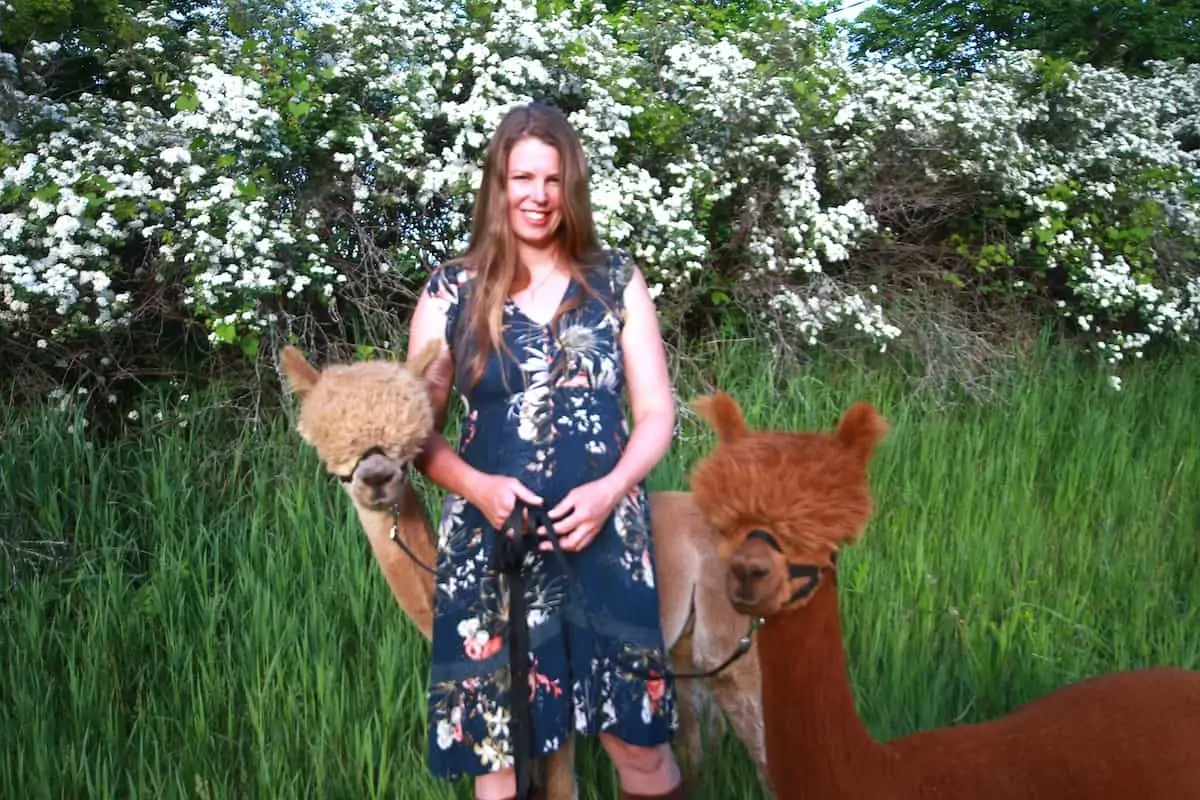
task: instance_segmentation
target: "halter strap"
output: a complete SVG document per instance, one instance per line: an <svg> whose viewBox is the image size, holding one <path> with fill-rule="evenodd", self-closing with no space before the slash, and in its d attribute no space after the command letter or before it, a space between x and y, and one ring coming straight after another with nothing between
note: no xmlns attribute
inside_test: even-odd
<svg viewBox="0 0 1200 800"><path fill-rule="evenodd" d="M811 595L819 586L821 582L821 573L823 568L815 564L787 562L789 582L804 579L805 583L794 590L788 601L788 606ZM783 549L774 535L764 529L754 529L747 534L746 538L760 540L777 552L783 555ZM836 552L833 558L836 564Z"/></svg>

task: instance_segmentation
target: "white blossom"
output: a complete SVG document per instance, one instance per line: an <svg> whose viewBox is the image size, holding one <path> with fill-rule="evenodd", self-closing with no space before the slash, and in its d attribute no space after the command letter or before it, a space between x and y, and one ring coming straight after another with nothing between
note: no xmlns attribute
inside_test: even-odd
<svg viewBox="0 0 1200 800"><path fill-rule="evenodd" d="M977 187L981 198L1012 213L1012 287L1041 272L1060 287L1057 312L1089 336L1110 364L1138 357L1158 340L1189 341L1200 326L1200 282L1185 254L1200 242L1200 151L1189 145L1200 133L1200 66L1155 64L1146 78L1080 65L1050 93L1034 53L1014 53L969 80L934 79L899 61L850 62L843 43L823 37L799 10L780 2L755 30L714 34L686 23L686 9L664 8L662 20L611 19L583 3L541 12L532 0L499 0L487 14L468 15L435 0L394 1L320 12L340 33L317 54L303 38L288 39L297 69L284 76L261 41L193 26L181 38L179 17L138 14L142 39L111 59L113 76L136 88L132 100L117 101L85 93L57 103L18 84L59 54L54 43L30 43L26 65L0 55L0 298L0 326L17 326L50 315L56 328L31 332L46 342L75 329L125 324L129 303L126 252L144 253L147 274L173 276L184 305L221 345L269 328L278 299L336 305L350 265L378 249L369 236L386 228L390 248L370 268L419 279L421 269L465 245L487 138L509 108L535 98L564 97L589 159L592 207L604 242L631 251L660 301L702 287L727 245L710 233L716 209L731 209L736 221L738 278L779 289L771 307L778 321L815 347L836 331L852 331L883 348L900 334L885 313L886 290L858 288L846 275L863 243L884 232L870 199L887 156L908 165L933 185ZM1127 212L1144 212L1150 234L1128 247ZM176 61L163 61L164 42L180 42ZM302 136L303 155L288 150ZM1181 246L1155 249L1166 238Z"/></svg>

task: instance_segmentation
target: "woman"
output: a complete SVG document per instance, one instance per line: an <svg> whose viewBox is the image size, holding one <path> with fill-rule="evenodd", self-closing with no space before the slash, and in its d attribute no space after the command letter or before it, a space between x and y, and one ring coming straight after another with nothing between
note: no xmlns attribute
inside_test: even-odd
<svg viewBox="0 0 1200 800"><path fill-rule="evenodd" d="M565 552L566 575L554 553L535 553L525 562L531 665L532 756L541 757L560 746L572 730L598 737L617 768L624 798L682 798L680 774L667 741L675 725L674 692L660 676L665 663L644 479L666 452L674 430L674 404L655 309L644 279L624 254L600 248L591 212L586 163L578 137L560 111L535 103L507 114L489 143L468 251L435 271L421 295L411 323L410 357L433 338L446 342L430 375L438 425L417 466L448 492L441 522L430 694L429 767L439 776L475 775L475 797L487 800L515 795L509 720L507 600L491 561L496 540L514 511L545 510ZM441 435L451 382L467 402L459 447L454 451ZM621 398L627 387L633 430L628 433Z"/></svg>

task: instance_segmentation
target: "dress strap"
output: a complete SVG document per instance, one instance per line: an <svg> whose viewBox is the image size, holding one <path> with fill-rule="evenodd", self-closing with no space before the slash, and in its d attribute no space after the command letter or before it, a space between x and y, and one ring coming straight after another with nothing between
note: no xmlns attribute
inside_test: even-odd
<svg viewBox="0 0 1200 800"><path fill-rule="evenodd" d="M462 310L465 306L469 291L469 274L464 268L452 262L448 262L435 268L428 278L426 285L426 293L443 304L446 315L446 324L444 335L447 342L456 342L458 325Z"/></svg>
<svg viewBox="0 0 1200 800"><path fill-rule="evenodd" d="M625 249L615 248L610 251L606 267L609 286L615 308L623 314L624 310L624 292L632 279L635 267L633 259Z"/></svg>

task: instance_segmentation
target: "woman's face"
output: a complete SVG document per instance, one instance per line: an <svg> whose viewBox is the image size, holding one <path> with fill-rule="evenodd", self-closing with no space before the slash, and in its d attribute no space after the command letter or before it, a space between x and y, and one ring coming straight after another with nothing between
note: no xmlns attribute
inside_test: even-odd
<svg viewBox="0 0 1200 800"><path fill-rule="evenodd" d="M539 139L528 137L520 140L513 146L508 159L505 187L506 203L510 226L517 239L528 246L540 248L552 245L562 220L561 205L562 194L561 189L560 156L555 148Z"/></svg>

